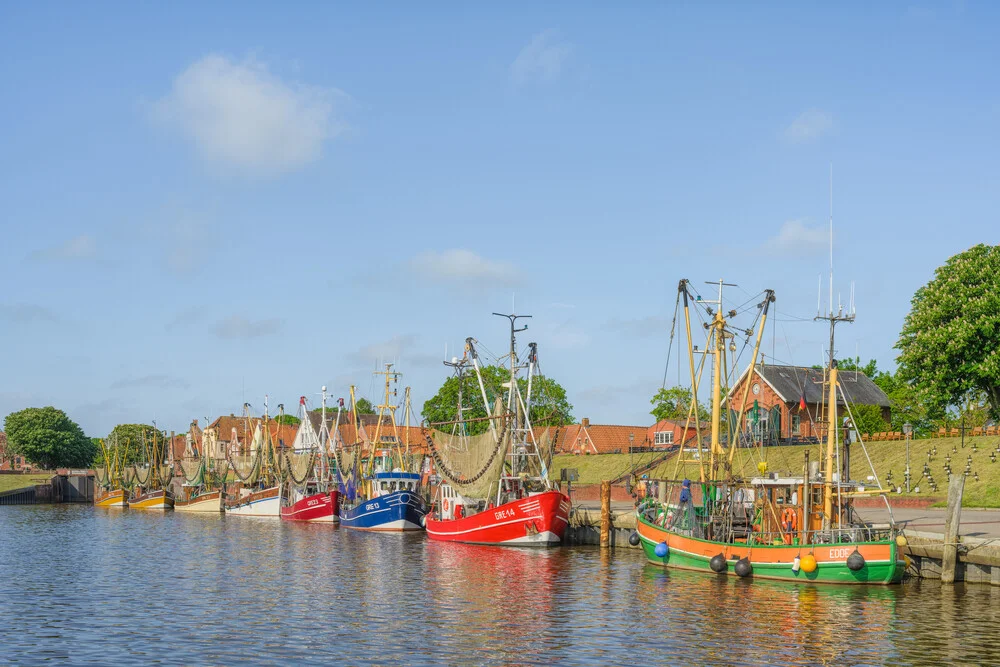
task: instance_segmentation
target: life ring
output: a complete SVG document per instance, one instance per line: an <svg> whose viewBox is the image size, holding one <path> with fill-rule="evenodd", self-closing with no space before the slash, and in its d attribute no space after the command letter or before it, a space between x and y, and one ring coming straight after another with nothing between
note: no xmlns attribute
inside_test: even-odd
<svg viewBox="0 0 1000 667"><path fill-rule="evenodd" d="M449 501L446 499L444 499L443 504L443 512L446 513L449 511Z"/></svg>
<svg viewBox="0 0 1000 667"><path fill-rule="evenodd" d="M783 510L781 516L782 528L787 534L797 530L797 512L792 508L788 507Z"/></svg>

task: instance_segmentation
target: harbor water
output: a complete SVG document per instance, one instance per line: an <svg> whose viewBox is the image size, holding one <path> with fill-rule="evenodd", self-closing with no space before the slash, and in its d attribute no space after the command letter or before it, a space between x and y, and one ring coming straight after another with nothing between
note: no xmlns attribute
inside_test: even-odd
<svg viewBox="0 0 1000 667"><path fill-rule="evenodd" d="M719 577L663 569L647 564L638 550L581 547L532 550L434 543L421 534L367 534L318 525L296 525L273 520L96 509L80 505L0 507L0 664L231 664L459 665L500 664L574 665L849 665L1000 664L1000 645L994 639L1000 616L1000 588L911 581L896 587L821 587Z"/></svg>

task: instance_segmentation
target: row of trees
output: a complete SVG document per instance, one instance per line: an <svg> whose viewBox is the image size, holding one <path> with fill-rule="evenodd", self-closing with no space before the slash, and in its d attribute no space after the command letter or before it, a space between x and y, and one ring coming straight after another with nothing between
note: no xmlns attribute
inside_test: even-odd
<svg viewBox="0 0 1000 667"><path fill-rule="evenodd" d="M956 255L936 270L934 278L915 293L895 348L899 351L897 371L879 370L874 359L861 367L858 360L840 362L842 370L861 370L888 395L892 408L892 424L886 424L875 406L855 407L855 424L862 432L901 431L903 423L911 423L918 434L962 422L969 428L1000 420L1000 247L981 244ZM88 466L99 458L99 442L85 436L78 425L54 407L30 408L8 415L4 422L10 451L44 468ZM543 426L573 423L572 409L563 387L551 378L541 376L534 379L531 418L534 425ZM446 424L458 419L459 380L451 376L423 406L422 415L431 424ZM692 400L690 389L674 387L661 389L652 399L652 415L657 419L686 419ZM473 433L486 431L488 411L474 376L466 376L462 388L463 418L469 421ZM154 428L141 423L116 426L111 436L121 445L132 442L130 458L138 455L143 437L150 438ZM502 393L508 372L493 365L482 370L490 404ZM372 403L363 398L357 402L358 413L374 413ZM696 402L696 410L700 420L709 417L706 407ZM292 415L282 420L290 425L299 421ZM522 392L527 391L526 379L518 380Z"/></svg>

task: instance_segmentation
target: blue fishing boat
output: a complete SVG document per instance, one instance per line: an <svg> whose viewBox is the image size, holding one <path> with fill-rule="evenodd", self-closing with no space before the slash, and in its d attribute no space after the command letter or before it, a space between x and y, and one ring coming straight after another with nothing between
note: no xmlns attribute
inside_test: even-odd
<svg viewBox="0 0 1000 667"><path fill-rule="evenodd" d="M340 525L345 528L374 531L406 531L423 529L423 519L428 509L420 492L420 474L400 471L378 472L364 482L372 487L372 493L366 499L356 492L354 500L348 500L348 493L343 494L340 509Z"/></svg>
<svg viewBox="0 0 1000 667"><path fill-rule="evenodd" d="M340 457L347 451L338 452L337 478L340 496L339 517L341 527L350 529L392 532L422 530L427 509L421 481L421 457L412 455L408 444L400 442L395 415L396 406L390 403L390 395L396 395L389 385L398 380L399 373L392 371L391 364L386 364L386 369L376 374L385 376L385 391L373 437L369 438L369 449L365 452L365 445L359 435L350 449L349 462ZM351 391L352 416L357 421L357 410L353 385ZM407 388L407 415L409 415L409 389ZM355 436L360 431L355 421Z"/></svg>

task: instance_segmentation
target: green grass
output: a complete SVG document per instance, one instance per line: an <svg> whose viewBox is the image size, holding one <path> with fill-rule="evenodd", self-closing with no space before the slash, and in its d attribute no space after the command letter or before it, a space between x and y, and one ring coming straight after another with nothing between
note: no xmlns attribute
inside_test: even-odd
<svg viewBox="0 0 1000 667"><path fill-rule="evenodd" d="M43 473L41 474L33 473L28 475L18 474L6 474L0 475L0 493L7 491L49 482L53 473Z"/></svg>
<svg viewBox="0 0 1000 667"><path fill-rule="evenodd" d="M947 493L947 478L944 470L946 454L951 456L951 467L954 474L963 474L968 456L972 457L971 471L980 475L977 482L971 473L966 479L963 507L1000 507L1000 452L995 463L991 462L990 455L1000 443L1000 437L967 437L963 450L960 438L939 438L915 440L910 443L911 488L913 492L892 495L901 498L930 498L943 506ZM625 454L583 456L559 455L554 457L550 470L551 477L558 480L560 468L576 468L580 474L576 484L590 484L616 478L630 469L630 456ZM891 485L905 487L906 449L905 441L865 443L868 453L883 487L888 487L887 476L892 471ZM812 462L825 455L825 449L818 445L763 448L762 454L769 472L801 476L804 469L804 454L808 449ZM675 455L648 473L651 479L697 479L699 474L698 462L683 462L679 468ZM856 444L851 447L853 479L864 481L872 472L861 445ZM758 453L740 449L736 455L735 467L748 477L757 474ZM926 461L939 488L935 493L921 473ZM650 461L654 454L636 454L632 459L636 465ZM936 447L937 452L928 459L927 452ZM972 444L977 444L977 452L972 451Z"/></svg>

